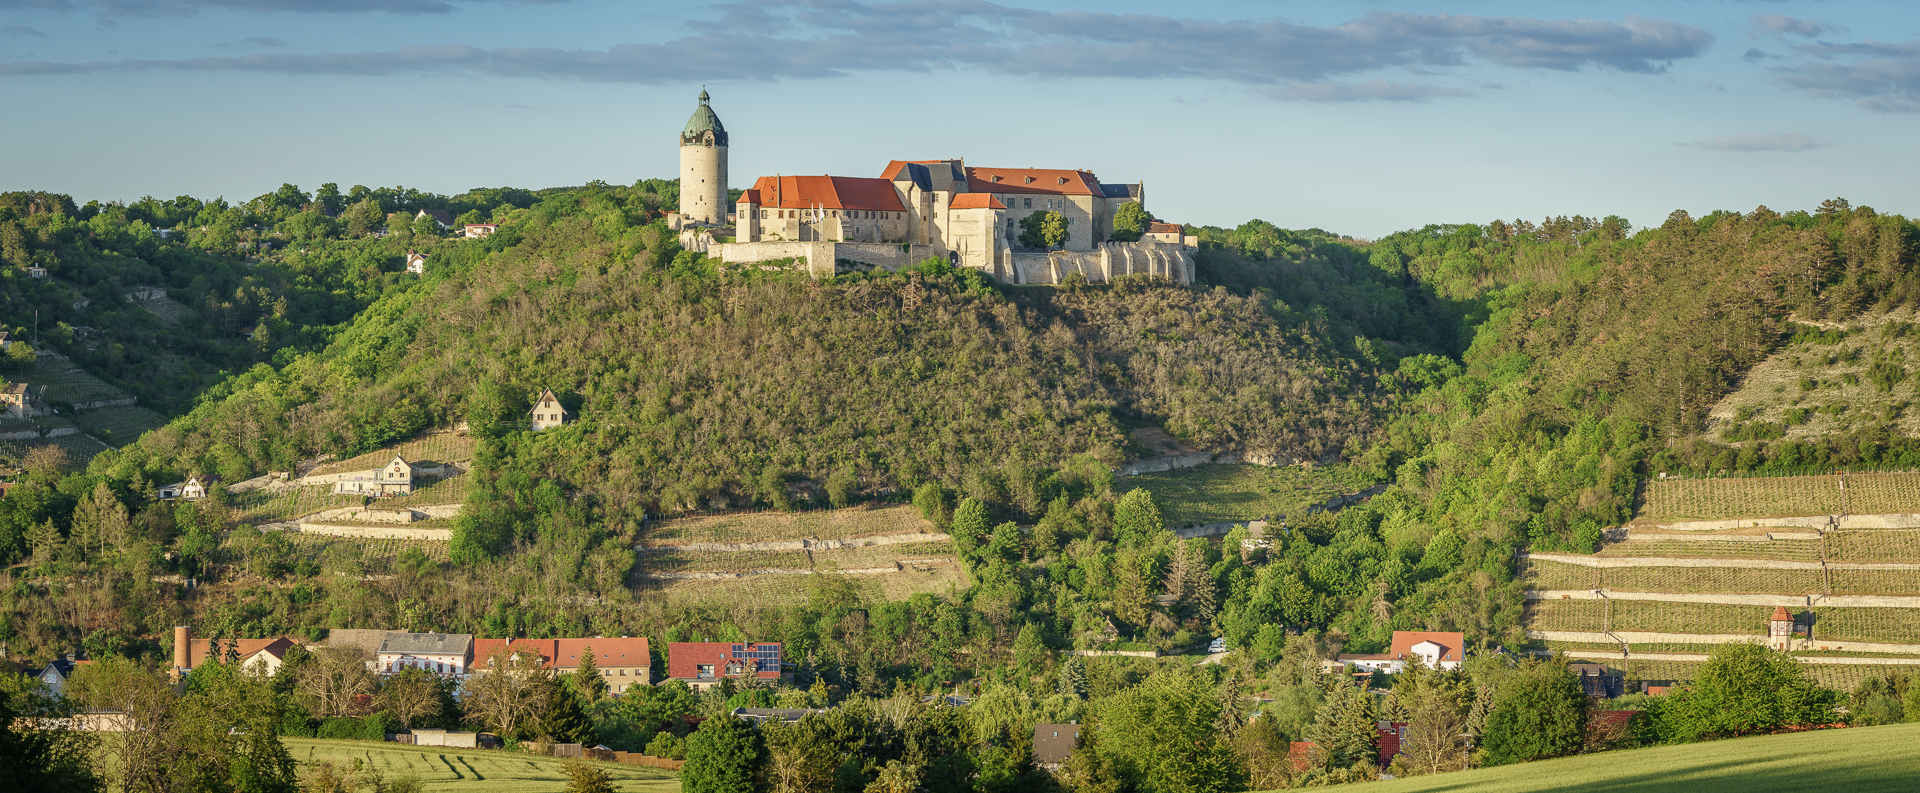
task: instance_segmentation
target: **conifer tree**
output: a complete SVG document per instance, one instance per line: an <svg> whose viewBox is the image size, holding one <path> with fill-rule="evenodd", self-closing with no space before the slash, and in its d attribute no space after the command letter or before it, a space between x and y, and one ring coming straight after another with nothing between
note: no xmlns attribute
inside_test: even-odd
<svg viewBox="0 0 1920 793"><path fill-rule="evenodd" d="M1166 528L1162 515L1150 492L1145 488L1136 488L1123 496L1114 510L1115 537L1124 544L1135 545L1145 544L1157 533Z"/></svg>
<svg viewBox="0 0 1920 793"><path fill-rule="evenodd" d="M1084 698L1087 691L1085 664L1080 655L1068 655L1059 668L1057 686L1060 694L1076 698Z"/></svg>
<svg viewBox="0 0 1920 793"><path fill-rule="evenodd" d="M596 655L590 645L582 648L579 663L573 675L573 685L591 702L606 696L608 686L597 668Z"/></svg>
<svg viewBox="0 0 1920 793"><path fill-rule="evenodd" d="M1373 696L1343 675L1327 692L1325 702L1318 712L1310 732L1321 767L1330 769L1347 768L1359 762L1375 762L1377 737Z"/></svg>

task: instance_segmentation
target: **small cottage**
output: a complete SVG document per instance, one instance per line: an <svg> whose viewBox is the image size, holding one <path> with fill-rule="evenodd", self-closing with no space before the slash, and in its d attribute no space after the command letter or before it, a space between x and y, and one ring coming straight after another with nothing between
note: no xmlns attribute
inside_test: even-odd
<svg viewBox="0 0 1920 793"><path fill-rule="evenodd" d="M531 428L536 431L562 426L571 418L570 414L561 404L550 388L545 387L529 413L532 418Z"/></svg>
<svg viewBox="0 0 1920 793"><path fill-rule="evenodd" d="M425 263L427 259L425 255L415 252L409 251L406 257L405 264L406 271L417 275L423 275Z"/></svg>
<svg viewBox="0 0 1920 793"><path fill-rule="evenodd" d="M414 466L396 454L389 462L380 468L344 474L335 482L333 490L334 494L363 495L381 497L411 495L415 473Z"/></svg>

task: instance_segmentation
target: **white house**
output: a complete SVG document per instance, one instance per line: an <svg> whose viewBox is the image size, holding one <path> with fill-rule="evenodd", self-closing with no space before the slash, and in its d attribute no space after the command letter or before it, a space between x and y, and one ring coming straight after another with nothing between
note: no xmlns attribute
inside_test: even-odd
<svg viewBox="0 0 1920 793"><path fill-rule="evenodd" d="M427 258L425 255L415 252L409 252L406 257L405 264L406 271L417 275L424 275L424 268Z"/></svg>
<svg viewBox="0 0 1920 793"><path fill-rule="evenodd" d="M51 693L58 698L64 696L64 688L79 667L93 663L89 660L78 660L70 654L62 658L57 658L49 662L36 677L46 684Z"/></svg>
<svg viewBox="0 0 1920 793"><path fill-rule="evenodd" d="M467 224L462 227L463 237L473 239L481 239L490 236L498 230L498 224L486 223L480 224Z"/></svg>
<svg viewBox="0 0 1920 793"><path fill-rule="evenodd" d="M1458 632L1394 631L1390 652L1381 654L1342 654L1328 663L1331 668L1350 664L1363 671L1377 671L1394 674L1404 671L1410 662L1417 662L1429 669L1459 669L1464 657L1464 635Z"/></svg>
<svg viewBox="0 0 1920 793"><path fill-rule="evenodd" d="M418 668L439 674L463 675L470 663L474 637L468 634L412 633L395 632L387 634L376 655L376 670L383 674L392 674L411 668Z"/></svg>

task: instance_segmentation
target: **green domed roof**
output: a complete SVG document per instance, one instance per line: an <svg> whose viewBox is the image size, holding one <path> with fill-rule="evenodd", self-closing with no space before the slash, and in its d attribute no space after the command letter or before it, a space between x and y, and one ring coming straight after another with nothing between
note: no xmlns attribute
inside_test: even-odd
<svg viewBox="0 0 1920 793"><path fill-rule="evenodd" d="M709 105L710 96L703 89L698 99L700 104L688 121L682 133L682 143L691 143L703 133L712 131L716 146L728 146L727 134L721 122Z"/></svg>

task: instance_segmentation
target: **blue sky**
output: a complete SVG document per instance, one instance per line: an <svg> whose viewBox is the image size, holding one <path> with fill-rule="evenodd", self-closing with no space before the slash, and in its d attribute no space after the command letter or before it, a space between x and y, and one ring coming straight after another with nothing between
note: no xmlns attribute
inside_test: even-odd
<svg viewBox="0 0 1920 793"><path fill-rule="evenodd" d="M483 185L537 187L674 175L676 134L704 83L731 135L734 187L770 173L875 175L888 159L965 158L974 165L1088 168L1108 182L1145 181L1150 209L1165 220L1233 226L1250 218L1370 237L1431 223L1609 213L1655 226L1673 209L1809 208L1835 195L1888 212L1919 214L1920 159L1912 154L1920 110L1920 9L1900 2L1225 2L1216 3L777 0L706 5L655 2L395 0L0 0L0 189L47 189L100 200L186 194L246 199L284 183L401 185L448 194Z"/></svg>

